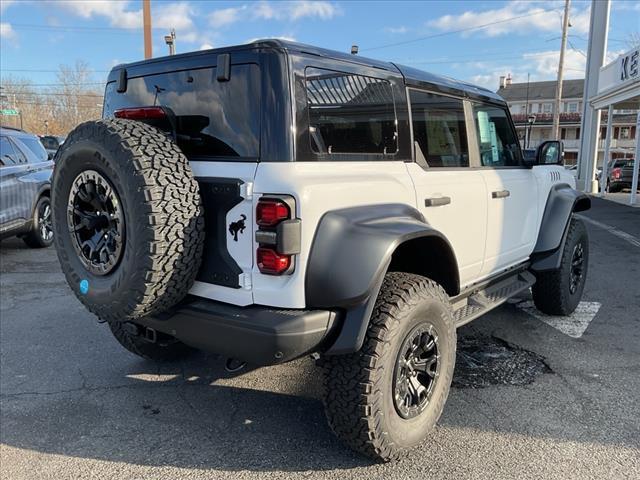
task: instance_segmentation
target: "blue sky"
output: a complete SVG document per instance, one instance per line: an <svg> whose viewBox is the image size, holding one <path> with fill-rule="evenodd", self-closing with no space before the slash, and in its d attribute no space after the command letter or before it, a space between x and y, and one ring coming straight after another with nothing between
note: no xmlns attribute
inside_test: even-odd
<svg viewBox="0 0 640 480"><path fill-rule="evenodd" d="M362 55L407 64L415 67L496 88L499 76L511 73L516 81L525 81L528 72L533 80L553 79L556 75L563 0L533 1L376 1L254 1L152 1L154 56L166 55L167 49L162 38L172 26L177 30L177 53L246 42L256 38L280 37L348 52L353 43L358 44ZM143 57L141 1L93 0L50 1L1 0L0 66L1 74L28 77L38 84L55 82L55 71L60 64L72 65L78 60L88 61L96 82L101 82L110 68L117 63L139 60ZM584 72L590 1L572 0L571 25L565 72L568 78L581 78ZM630 48L629 37L640 32L640 1L612 0L609 51L610 58ZM482 29L476 27L497 22Z"/></svg>

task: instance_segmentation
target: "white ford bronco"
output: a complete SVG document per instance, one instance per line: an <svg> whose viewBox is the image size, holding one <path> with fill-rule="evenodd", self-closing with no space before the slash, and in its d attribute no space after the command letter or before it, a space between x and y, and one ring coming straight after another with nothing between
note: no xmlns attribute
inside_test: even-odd
<svg viewBox="0 0 640 480"><path fill-rule="evenodd" d="M590 208L590 199L574 189L574 176L564 171L560 141L546 142L538 148L535 159L524 159L506 103L492 91L399 65L282 41L261 41L241 46L184 54L118 66L111 71L105 93L103 119L77 126L57 154L52 196L57 253L67 281L82 303L111 329L116 339L131 352L152 360L176 360L199 348L257 366L275 364L314 354L324 373L324 404L331 428L346 444L360 452L385 461L398 457L425 438L443 411L455 367L456 329L531 287L534 304L546 314L565 315L577 308L587 275L588 241L585 227L572 213Z"/></svg>

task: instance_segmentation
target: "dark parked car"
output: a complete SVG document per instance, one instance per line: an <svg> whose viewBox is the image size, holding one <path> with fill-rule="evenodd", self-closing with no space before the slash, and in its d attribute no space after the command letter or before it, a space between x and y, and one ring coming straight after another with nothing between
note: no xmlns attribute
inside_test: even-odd
<svg viewBox="0 0 640 480"><path fill-rule="evenodd" d="M631 188L633 177L634 159L616 159L609 167L609 173L607 177L607 191L613 193L617 192L625 188Z"/></svg>
<svg viewBox="0 0 640 480"><path fill-rule="evenodd" d="M38 248L51 246L53 239L53 232L51 220L50 189L50 181L54 163L48 159L48 155L37 136L17 129L2 127L0 131L0 239L16 235L22 238L28 246Z"/></svg>
<svg viewBox="0 0 640 480"><path fill-rule="evenodd" d="M64 137L59 137L50 135L40 136L40 141L44 147L49 157L49 159L53 159L54 156L60 146L64 141Z"/></svg>

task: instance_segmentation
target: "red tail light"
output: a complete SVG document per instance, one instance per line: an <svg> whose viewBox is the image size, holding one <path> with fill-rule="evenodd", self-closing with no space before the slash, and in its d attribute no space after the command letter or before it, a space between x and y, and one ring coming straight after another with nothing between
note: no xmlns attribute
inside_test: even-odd
<svg viewBox="0 0 640 480"><path fill-rule="evenodd" d="M275 250L268 248L261 247L257 249L257 263L261 273L278 275L287 271L291 265L291 255L286 255L278 254Z"/></svg>
<svg viewBox="0 0 640 480"><path fill-rule="evenodd" d="M266 227L275 226L283 220L289 219L291 214L289 207L286 203L276 199L268 199L264 200L260 200L257 205L256 212L256 221L259 226Z"/></svg>
<svg viewBox="0 0 640 480"><path fill-rule="evenodd" d="M621 168L617 167L612 170L612 177L616 179L620 178L621 174Z"/></svg>
<svg viewBox="0 0 640 480"><path fill-rule="evenodd" d="M114 111L114 116L117 118L137 120L158 119L165 118L166 114L164 110L160 107L137 107L133 108L126 108L118 109Z"/></svg>

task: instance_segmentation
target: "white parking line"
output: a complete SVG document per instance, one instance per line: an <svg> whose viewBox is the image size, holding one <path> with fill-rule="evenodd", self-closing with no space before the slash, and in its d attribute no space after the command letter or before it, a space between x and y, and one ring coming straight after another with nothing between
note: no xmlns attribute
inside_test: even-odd
<svg viewBox="0 0 640 480"><path fill-rule="evenodd" d="M568 316L555 316L547 315L537 310L532 301L523 301L515 305L520 309L565 334L573 338L580 338L584 333L590 323L596 315L601 307L601 303L597 302L580 302L574 312Z"/></svg>
<svg viewBox="0 0 640 480"><path fill-rule="evenodd" d="M577 215L575 216L586 222L603 229L635 246L640 248L640 239L626 232L620 230L612 226L605 224L582 215Z"/></svg>

